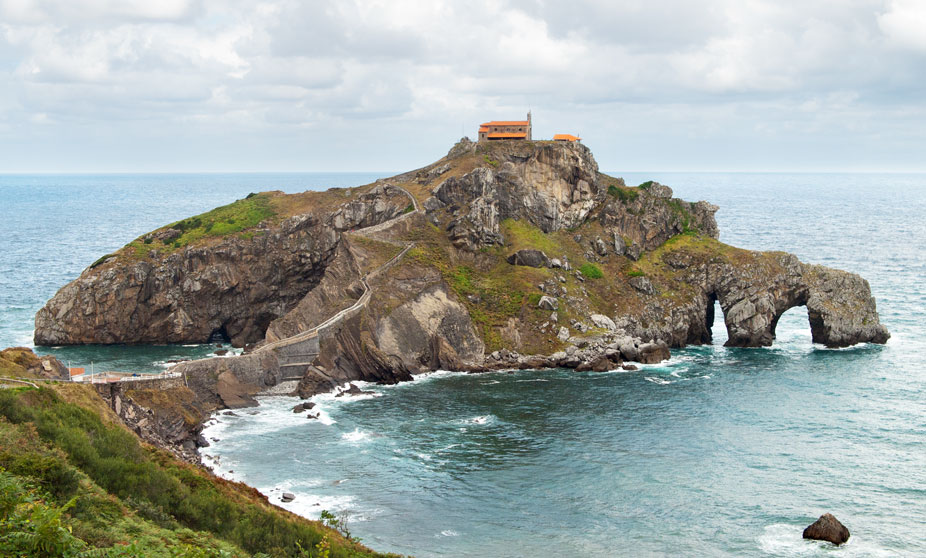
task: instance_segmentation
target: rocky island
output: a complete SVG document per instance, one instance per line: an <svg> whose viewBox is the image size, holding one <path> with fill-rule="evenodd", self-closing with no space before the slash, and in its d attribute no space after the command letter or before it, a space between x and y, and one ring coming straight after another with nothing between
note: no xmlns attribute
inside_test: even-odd
<svg viewBox="0 0 926 558"><path fill-rule="evenodd" d="M36 345L107 343L203 343L220 338L246 350L242 356L187 362L174 367L186 384L168 406L175 410L160 417L159 437L179 442L195 436L195 420L177 422L176 417L253 404L251 396L269 389L307 397L353 380L396 383L423 371L561 367L601 371L627 365L627 361L654 362L668 358L670 348L710 343L715 304L719 302L732 347L771 346L779 317L791 307L806 306L813 342L833 347L885 342L890 334L880 322L868 283L858 275L802 262L788 253L745 251L719 242L714 204L675 199L670 188L652 181L633 187L600 172L591 151L581 143L536 141L471 142L464 137L445 157L426 167L359 187L288 195L280 192L263 192L143 235L116 253L102 257L61 290L36 314ZM153 397L135 389L136 415L150 413Z"/></svg>

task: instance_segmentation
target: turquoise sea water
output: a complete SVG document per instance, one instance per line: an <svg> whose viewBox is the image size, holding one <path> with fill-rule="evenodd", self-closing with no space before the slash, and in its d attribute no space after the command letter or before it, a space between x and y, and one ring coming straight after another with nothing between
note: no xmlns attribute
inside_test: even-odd
<svg viewBox="0 0 926 558"><path fill-rule="evenodd" d="M726 349L721 319L714 328L717 345L675 351L670 361L633 372L577 373L564 370L472 375L440 372L393 388L369 386L378 396L353 399L316 396L324 420L312 421L291 412L295 398L263 398L261 407L218 418L205 433L218 441L203 452L218 459L216 472L249 483L273 497L286 489L298 497L285 507L314 518L323 509L347 512L353 533L375 548L420 556L926 556L926 365L926 330L926 175L913 175L613 173L634 184L653 178L673 187L678 196L715 202L723 241L746 248L787 250L807 261L858 272L870 281L883 321L894 335L887 345L828 350L811 344L805 310L796 307L781 318L776 345L766 349ZM0 205L4 214L0 250L0 346L28 343L33 314L56 289L101 255L160 225L266 188L289 191L369 182L373 175L192 175L188 176L0 177ZM112 368L158 370L168 356L207 354L211 347L51 348L68 359L94 359ZM841 548L800 540L801 530L823 512L833 512L853 532L849 543Z"/></svg>

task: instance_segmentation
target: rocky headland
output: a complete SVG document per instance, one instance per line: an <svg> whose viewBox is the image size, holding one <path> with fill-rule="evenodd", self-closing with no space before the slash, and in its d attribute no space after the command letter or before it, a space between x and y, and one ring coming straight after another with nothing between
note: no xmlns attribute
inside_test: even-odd
<svg viewBox="0 0 926 558"><path fill-rule="evenodd" d="M623 180L600 173L590 150L579 143L505 141L476 144L464 138L443 158L429 166L361 187L288 195L277 192L254 194L208 213L165 226L100 259L62 289L36 314L36 345L100 343L202 343L221 338L246 349L245 355L178 364L198 413L253 404L253 396L270 388L310 396L353 380L395 383L434 369L478 371L507 368L565 367L600 371L667 359L671 348L710 343L715 303L719 302L732 347L771 346L779 317L791 307L806 306L813 342L832 347L885 342L890 334L880 322L868 282L855 274L806 263L787 253L746 251L719 242L714 204L676 199L669 187L651 181L631 188Z"/></svg>

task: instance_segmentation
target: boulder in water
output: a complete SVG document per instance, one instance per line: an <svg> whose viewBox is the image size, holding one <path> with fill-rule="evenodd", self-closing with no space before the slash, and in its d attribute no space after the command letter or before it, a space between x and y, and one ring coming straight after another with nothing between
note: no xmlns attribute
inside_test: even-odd
<svg viewBox="0 0 926 558"><path fill-rule="evenodd" d="M295 499L295 495L291 493L287 492L284 492L281 497L281 501L284 502L290 502L294 500Z"/></svg>
<svg viewBox="0 0 926 558"><path fill-rule="evenodd" d="M819 519L809 526L803 532L803 538L808 539L828 541L838 546L846 542L850 536L849 530L830 513L822 514Z"/></svg>

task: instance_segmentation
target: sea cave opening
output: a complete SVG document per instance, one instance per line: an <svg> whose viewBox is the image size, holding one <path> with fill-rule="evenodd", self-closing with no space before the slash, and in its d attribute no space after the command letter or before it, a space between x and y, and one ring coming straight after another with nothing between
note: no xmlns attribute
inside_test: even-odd
<svg viewBox="0 0 926 558"><path fill-rule="evenodd" d="M812 345L812 327L809 322L809 318L807 310L805 306L801 305L792 307L781 314L771 323L771 331L775 338L772 345L781 344Z"/></svg>
<svg viewBox="0 0 926 558"><path fill-rule="evenodd" d="M722 346L726 343L728 336L722 308L714 293L709 296L709 302L706 311L706 329L710 334L710 338L707 342L716 346ZM714 319L719 316L721 319Z"/></svg>
<svg viewBox="0 0 926 558"><path fill-rule="evenodd" d="M222 326L213 330L208 339L208 343L213 344L221 343L223 344L227 344L231 342L230 336L228 334L224 324Z"/></svg>

